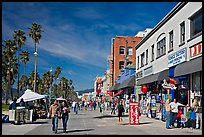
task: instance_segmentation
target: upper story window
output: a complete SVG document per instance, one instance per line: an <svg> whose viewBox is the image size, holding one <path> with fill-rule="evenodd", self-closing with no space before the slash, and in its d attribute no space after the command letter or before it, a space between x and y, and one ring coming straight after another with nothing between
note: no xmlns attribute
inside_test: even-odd
<svg viewBox="0 0 204 137"><path fill-rule="evenodd" d="M139 69L139 56L137 56L137 69Z"/></svg>
<svg viewBox="0 0 204 137"><path fill-rule="evenodd" d="M146 66L148 63L148 48L146 51Z"/></svg>
<svg viewBox="0 0 204 137"><path fill-rule="evenodd" d="M185 42L185 22L182 22L180 25L180 42L181 44Z"/></svg>
<svg viewBox="0 0 204 137"><path fill-rule="evenodd" d="M125 47L124 46L120 46L120 55L124 55L125 51Z"/></svg>
<svg viewBox="0 0 204 137"><path fill-rule="evenodd" d="M163 55L166 54L166 38L165 37L158 42L157 43L157 58L158 58Z"/></svg>
<svg viewBox="0 0 204 137"><path fill-rule="evenodd" d="M169 31L169 51L172 51L173 49L173 29L170 33Z"/></svg>
<svg viewBox="0 0 204 137"><path fill-rule="evenodd" d="M127 50L127 55L133 55L133 48L132 47L128 47Z"/></svg>
<svg viewBox="0 0 204 137"><path fill-rule="evenodd" d="M201 32L202 32L202 9L200 9L200 10L191 17L190 18L190 22L191 20L190 25L191 27L190 28L191 38L197 34Z"/></svg>
<svg viewBox="0 0 204 137"><path fill-rule="evenodd" d="M120 61L119 64L119 69L125 68L124 67L124 61Z"/></svg>
<svg viewBox="0 0 204 137"><path fill-rule="evenodd" d="M141 67L145 66L144 65L144 51L141 55Z"/></svg>
<svg viewBox="0 0 204 137"><path fill-rule="evenodd" d="M151 46L152 50L152 61L154 61L154 44Z"/></svg>

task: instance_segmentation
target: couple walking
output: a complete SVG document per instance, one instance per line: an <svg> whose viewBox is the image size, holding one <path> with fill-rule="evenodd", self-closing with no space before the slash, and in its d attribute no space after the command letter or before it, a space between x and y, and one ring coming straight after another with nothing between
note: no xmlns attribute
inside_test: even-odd
<svg viewBox="0 0 204 137"><path fill-rule="evenodd" d="M69 117L70 109L66 102L64 102L66 101L62 102L62 106L59 105L57 99L56 101L55 99L54 104L52 104L50 108L49 113L52 119L52 131L56 133L57 133L58 127L58 121L59 117L60 119L62 118L63 127L63 131L65 134L66 130Z"/></svg>

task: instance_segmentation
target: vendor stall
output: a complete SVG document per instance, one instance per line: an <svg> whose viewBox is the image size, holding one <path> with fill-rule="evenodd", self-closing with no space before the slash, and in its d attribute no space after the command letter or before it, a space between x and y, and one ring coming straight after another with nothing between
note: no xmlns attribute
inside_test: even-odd
<svg viewBox="0 0 204 137"><path fill-rule="evenodd" d="M37 112L40 110L40 112L44 109L40 109L36 110L35 107L36 106L29 105L34 103L32 102L40 99L44 99L46 97L43 95L41 95L37 93L33 92L29 89L27 89L23 95L18 99L17 98L17 103L20 103L20 101L23 97L24 102L26 103L25 107L16 107L16 109L10 110L9 111L9 119L12 123L13 120L14 123L18 123L22 122L25 123L29 121L32 122L36 120L37 118L41 118L40 117L36 117L36 115L40 114ZM45 105L44 110L45 114L43 115L47 115L47 111L46 102Z"/></svg>

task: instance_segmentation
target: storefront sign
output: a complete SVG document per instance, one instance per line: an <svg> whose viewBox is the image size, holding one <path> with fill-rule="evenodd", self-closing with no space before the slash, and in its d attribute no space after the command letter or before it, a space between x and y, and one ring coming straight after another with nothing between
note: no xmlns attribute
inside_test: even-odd
<svg viewBox="0 0 204 137"><path fill-rule="evenodd" d="M191 58L198 55L202 53L202 43L200 43L195 45L191 47L190 48L190 58Z"/></svg>
<svg viewBox="0 0 204 137"><path fill-rule="evenodd" d="M175 87L175 85L171 83L167 83L165 79L163 81L162 87L163 85L163 88L167 90L170 89L176 89L178 87Z"/></svg>
<svg viewBox="0 0 204 137"><path fill-rule="evenodd" d="M136 73L136 80L138 78L142 78L143 76L143 71L139 71L141 72Z"/></svg>
<svg viewBox="0 0 204 137"><path fill-rule="evenodd" d="M139 109L138 102L130 102L129 105L129 124L132 125L139 125Z"/></svg>
<svg viewBox="0 0 204 137"><path fill-rule="evenodd" d="M186 61L186 48L184 48L168 56L168 67L172 67L173 66L181 63L185 61Z"/></svg>

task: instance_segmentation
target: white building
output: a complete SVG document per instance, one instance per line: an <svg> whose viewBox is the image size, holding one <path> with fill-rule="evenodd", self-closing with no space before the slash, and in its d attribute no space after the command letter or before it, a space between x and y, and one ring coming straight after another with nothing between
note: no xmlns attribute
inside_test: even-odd
<svg viewBox="0 0 204 137"><path fill-rule="evenodd" d="M147 34L153 29L151 28L147 28L143 31L136 32L138 33L134 36L137 37L143 37L143 39L146 35L147 37Z"/></svg>
<svg viewBox="0 0 204 137"><path fill-rule="evenodd" d="M182 103L192 106L192 99L197 98L199 102L200 107L202 107L202 66L202 2L180 2L156 25L153 29L136 47L136 77L138 86L146 86L151 93L159 94L160 96L163 94L167 94L167 91L163 90L161 85L164 79L168 79L172 78L176 80L177 89L170 91L171 96L179 101L182 101Z"/></svg>

